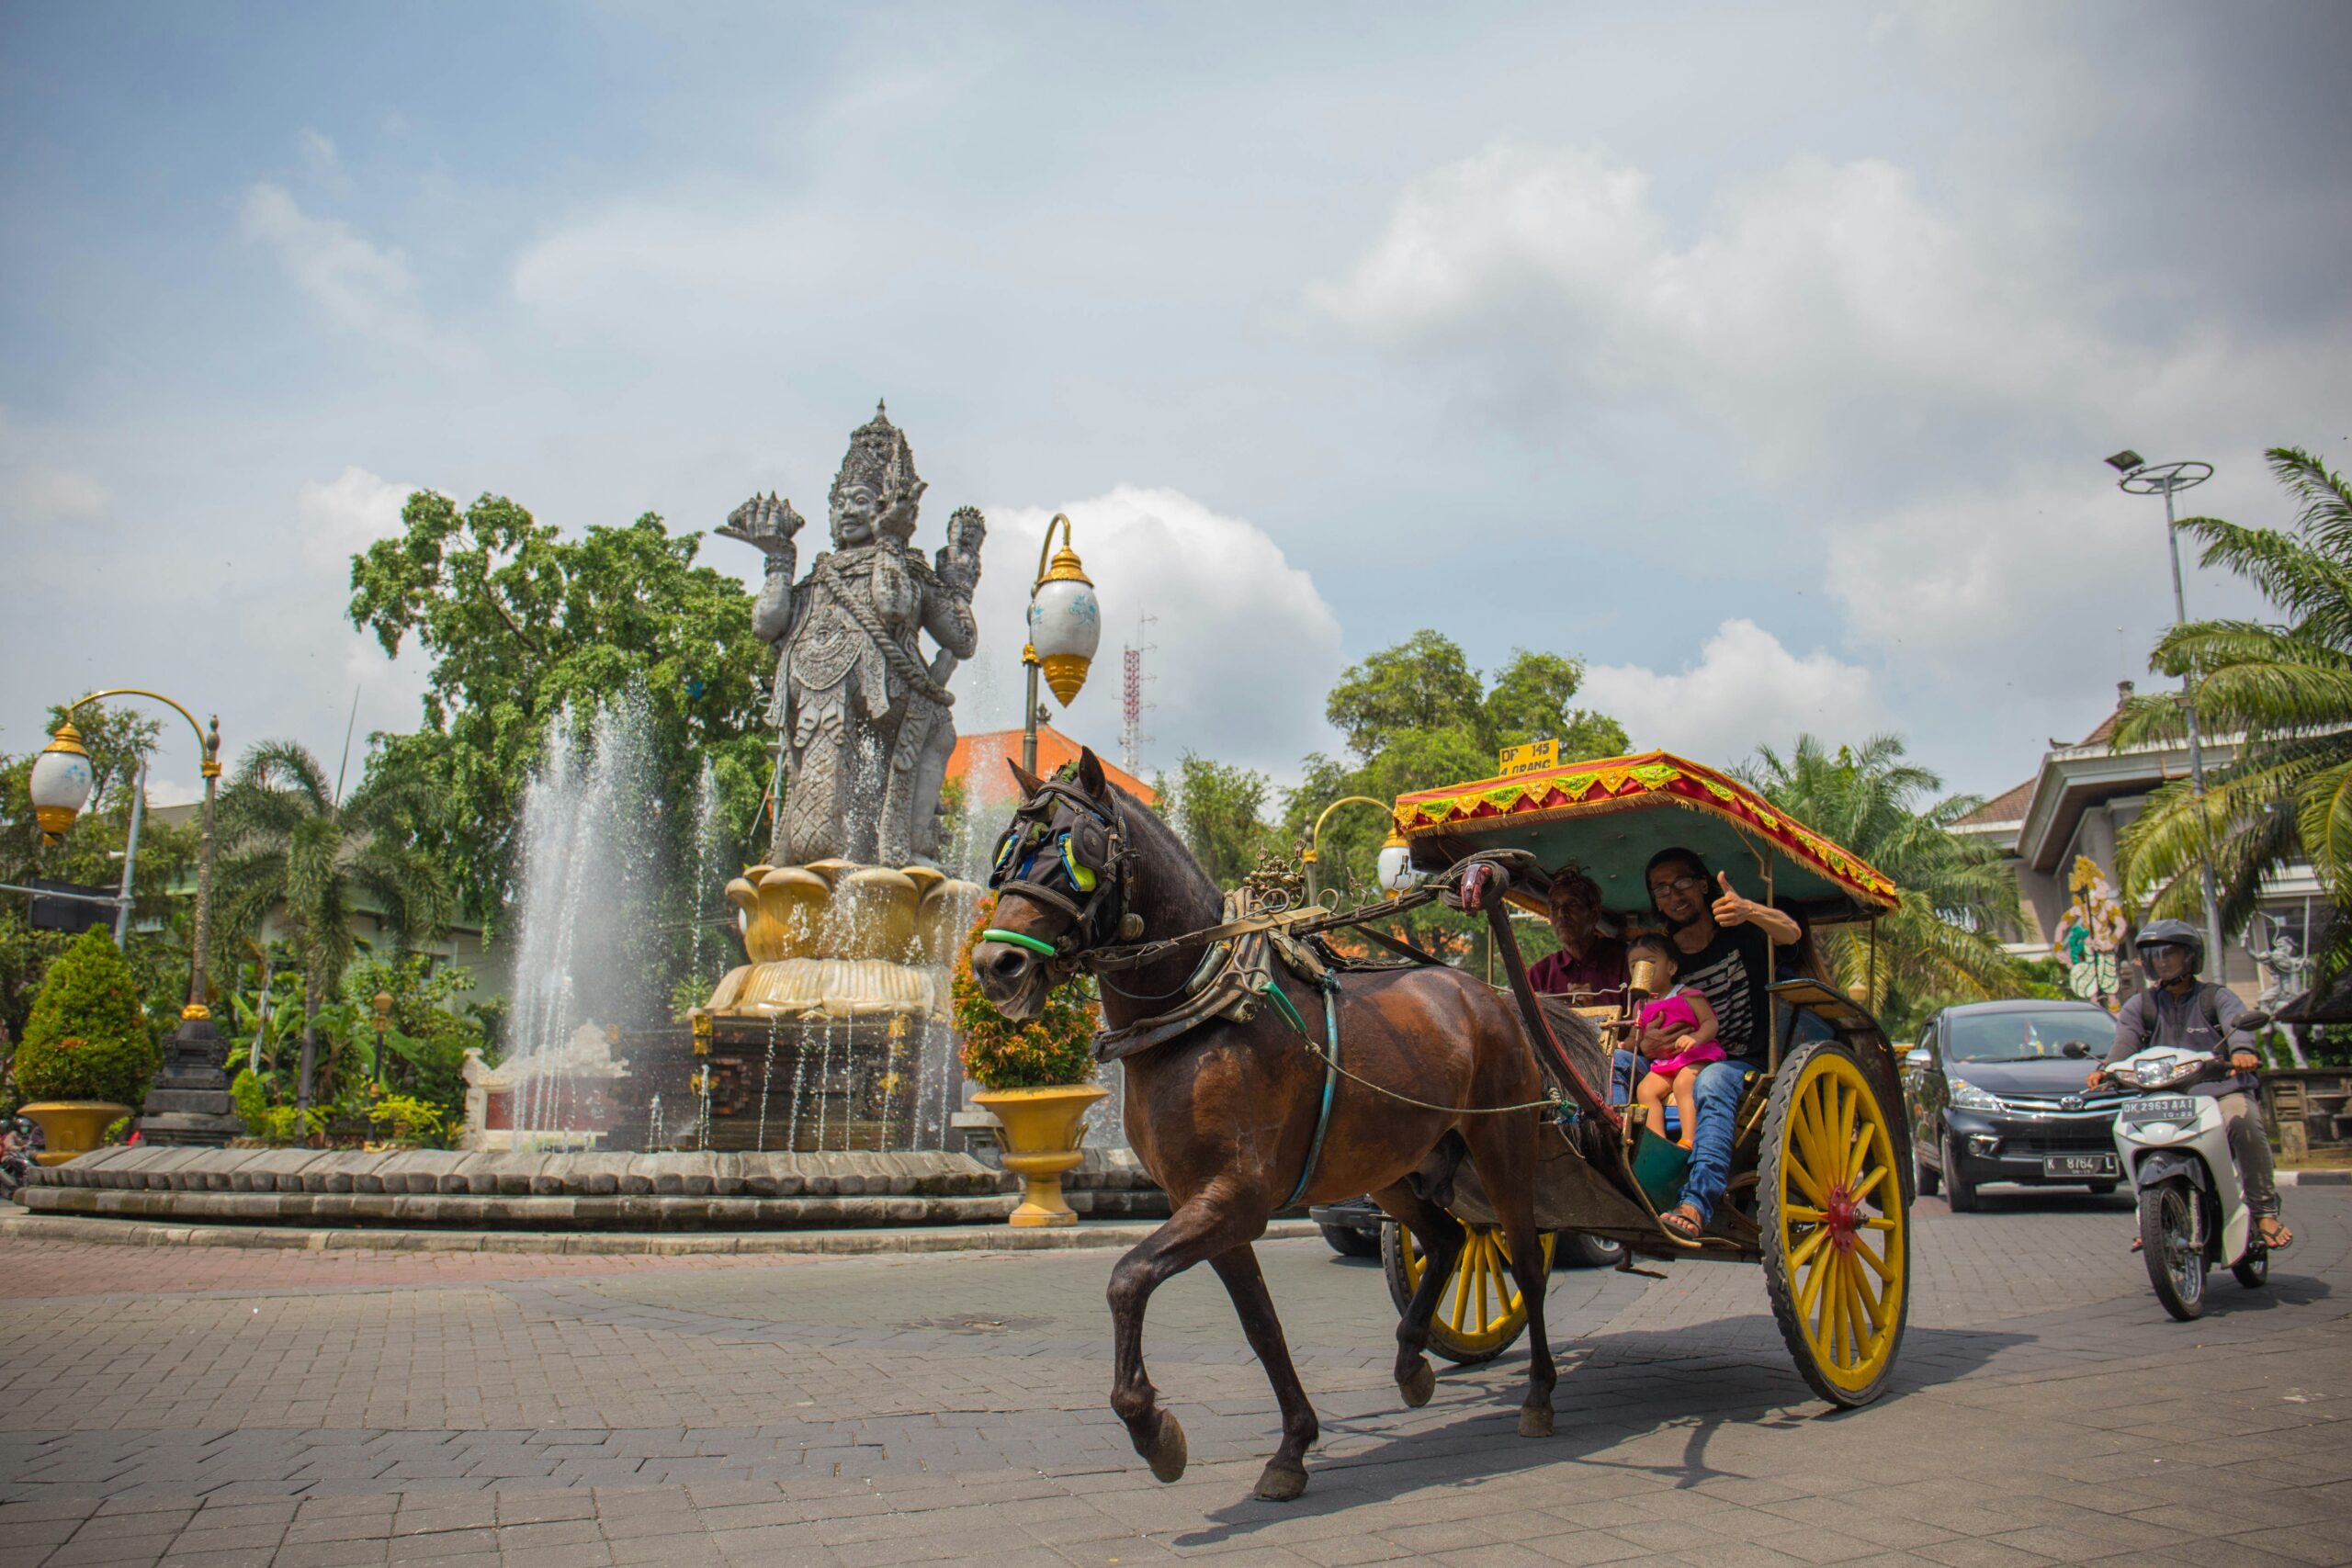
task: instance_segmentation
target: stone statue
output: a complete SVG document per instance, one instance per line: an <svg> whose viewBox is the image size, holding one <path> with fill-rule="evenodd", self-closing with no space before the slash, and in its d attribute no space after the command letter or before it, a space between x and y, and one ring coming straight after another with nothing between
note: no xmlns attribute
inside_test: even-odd
<svg viewBox="0 0 2352 1568"><path fill-rule="evenodd" d="M2304 990L2304 977L2312 965L2312 960L2301 955L2285 921L2257 914L2244 945L2249 956L2269 972L2269 981L2258 998L2258 1005L2267 1010L2275 1009ZM2259 945L2251 938L2267 928L2268 934L2267 945Z"/></svg>
<svg viewBox="0 0 2352 1568"><path fill-rule="evenodd" d="M985 521L977 508L959 508L948 521L947 542L929 564L910 546L923 490L906 438L878 404L875 418L855 431L829 497L832 551L818 555L808 575L795 584L797 535L805 522L787 501L756 496L735 510L717 533L754 545L767 555L765 582L753 608L753 627L779 654L769 721L780 731L786 785L768 858L777 866L836 860L891 867L935 864L940 840L939 799L955 736L947 681L959 661L975 652L978 630L970 602L979 576ZM939 647L927 660L918 639L926 631Z"/></svg>

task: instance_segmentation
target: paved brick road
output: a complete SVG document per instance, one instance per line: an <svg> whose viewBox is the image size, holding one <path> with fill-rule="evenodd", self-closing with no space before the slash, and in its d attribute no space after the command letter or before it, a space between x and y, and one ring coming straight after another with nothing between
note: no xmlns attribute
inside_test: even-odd
<svg viewBox="0 0 2352 1568"><path fill-rule="evenodd" d="M2259 1294L2217 1276L2207 1320L2173 1325L2148 1295L2120 1200L2014 1199L1964 1219L1921 1202L1913 1316L1899 1391L1868 1411L1830 1416L1790 1371L1755 1269L1686 1264L1661 1281L1563 1269L1553 1282L1554 1337L1564 1354L1558 1438L1527 1442L1512 1429L1523 1359L1445 1374L1430 1406L1404 1411L1386 1376L1393 1322L1377 1272L1304 1241L1262 1249L1325 1431L1306 1498L1282 1507L1247 1498L1275 1427L1271 1398L1208 1272L1175 1281L1156 1300L1148 1348L1158 1382L1188 1426L1195 1464L1178 1486L1153 1484L1107 1412L1106 1253L685 1259L266 1252L0 1241L0 1564L658 1563L1139 1563L1203 1556L1225 1564L1722 1562L2352 1562L2352 1328L2334 1290L2352 1291L2352 1193L2312 1189L2291 1195L2301 1242Z"/></svg>

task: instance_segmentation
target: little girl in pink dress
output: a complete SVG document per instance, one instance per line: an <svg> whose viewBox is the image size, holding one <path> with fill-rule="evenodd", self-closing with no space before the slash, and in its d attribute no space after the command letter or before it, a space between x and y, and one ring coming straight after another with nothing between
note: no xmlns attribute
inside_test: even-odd
<svg viewBox="0 0 2352 1568"><path fill-rule="evenodd" d="M1681 1147L1690 1147L1695 1119L1695 1082L1702 1066L1725 1058L1725 1051L1716 1041L1717 1017L1705 995L1676 986L1645 1005L1639 1012L1632 1046L1637 1056L1648 1058L1648 1069L1635 1090L1651 1133L1665 1135L1665 1101L1670 1093L1678 1110ZM1664 938L1644 935L1630 945L1629 958L1655 963L1664 979L1671 980L1679 968L1679 954Z"/></svg>

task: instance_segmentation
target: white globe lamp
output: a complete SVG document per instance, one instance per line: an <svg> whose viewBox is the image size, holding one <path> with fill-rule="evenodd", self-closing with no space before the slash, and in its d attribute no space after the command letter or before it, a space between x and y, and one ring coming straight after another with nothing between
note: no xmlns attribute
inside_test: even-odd
<svg viewBox="0 0 2352 1568"><path fill-rule="evenodd" d="M94 779L89 754L76 728L69 721L61 725L46 749L36 758L29 773L29 792L44 844L54 845L71 829L92 793Z"/></svg>
<svg viewBox="0 0 2352 1568"><path fill-rule="evenodd" d="M1066 538L1035 586L1028 613L1029 644L1057 702L1067 708L1081 689L1101 638L1101 612L1094 587Z"/></svg>

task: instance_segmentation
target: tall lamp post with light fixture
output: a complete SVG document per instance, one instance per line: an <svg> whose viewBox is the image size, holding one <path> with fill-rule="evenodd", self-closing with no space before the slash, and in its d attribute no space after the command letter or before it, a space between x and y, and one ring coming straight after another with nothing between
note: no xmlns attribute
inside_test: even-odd
<svg viewBox="0 0 2352 1568"><path fill-rule="evenodd" d="M2211 464L2195 460L2151 463L2128 447L2104 460L2120 474L2119 488L2133 495L2162 494L2165 503L2177 626L2186 622L2185 595L2177 537L2176 492L2204 483L2214 473ZM2209 953L2216 982L2222 981L2225 957L2222 940L2216 880L2210 856L2200 855L2199 868ZM2204 766L2192 675L2183 673L2184 707L2193 789L2200 807L2206 793Z"/></svg>
<svg viewBox="0 0 2352 1568"><path fill-rule="evenodd" d="M1390 818L1388 832L1376 859L1375 879L1383 892L1392 897L1405 890L1410 882L1409 848L1393 819L1393 807L1386 802L1369 796L1349 795L1333 800L1317 817L1310 832L1309 842L1300 856L1305 867L1307 898L1311 903L1317 897L1317 870L1320 858L1320 836L1329 818L1341 807L1356 803L1374 807Z"/></svg>
<svg viewBox="0 0 2352 1568"><path fill-rule="evenodd" d="M1037 765L1038 728L1043 714L1038 693L1040 671L1058 702L1066 708L1080 692L1100 641L1102 615L1094 589L1071 545L1070 521L1066 514L1057 513L1049 522L1041 548L1039 567L1027 613L1028 635L1022 660L1027 668L1022 761L1023 768L1034 773ZM1053 552L1055 527L1061 528L1062 548Z"/></svg>
<svg viewBox="0 0 2352 1568"><path fill-rule="evenodd" d="M72 827L90 795L94 781L88 754L71 716L84 706L108 697L138 697L162 703L187 720L198 738L204 783L188 996L165 1060L142 1107L139 1124L144 1141L160 1145L221 1145L243 1129L228 1096L220 1037L211 1020L207 979L220 741L217 714L208 728L179 703L154 692L131 687L96 691L69 705L48 747L35 759L28 784L44 843L53 844Z"/></svg>

